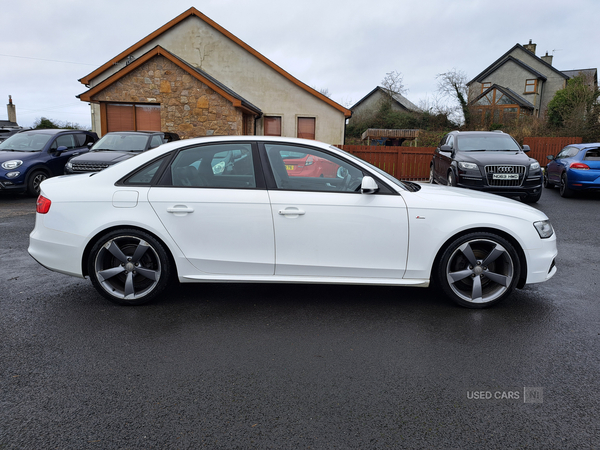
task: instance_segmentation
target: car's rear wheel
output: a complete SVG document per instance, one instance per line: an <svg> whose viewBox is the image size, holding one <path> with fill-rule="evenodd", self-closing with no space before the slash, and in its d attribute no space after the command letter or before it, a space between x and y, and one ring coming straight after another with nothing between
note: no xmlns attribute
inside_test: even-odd
<svg viewBox="0 0 600 450"><path fill-rule="evenodd" d="M459 305L471 308L482 308L490 306L499 302L508 296L515 288L519 278L520 270L520 262L519 257L513 245L502 237L492 233L484 232L466 234L456 239L448 245L442 254L435 271L435 280L447 296Z"/></svg>
<svg viewBox="0 0 600 450"><path fill-rule="evenodd" d="M42 182L48 178L45 172L39 170L31 173L27 181L27 194L33 197L37 197L40 193L40 186Z"/></svg>
<svg viewBox="0 0 600 450"><path fill-rule="evenodd" d="M168 255L162 244L149 234L139 230L129 229L123 229L110 232L100 237L95 243L91 250L88 260L88 273L93 285L99 293L112 302L124 305L139 305L149 302L162 292L168 284L171 271L171 263Z"/></svg>
<svg viewBox="0 0 600 450"><path fill-rule="evenodd" d="M574 193L574 191L568 187L568 179L566 173L563 173L561 177L560 183L559 190L561 197L568 198L573 197Z"/></svg>
<svg viewBox="0 0 600 450"><path fill-rule="evenodd" d="M547 169L545 169L543 173L543 186L546 188L550 189L554 188L554 184L550 182L549 177L548 179Z"/></svg>

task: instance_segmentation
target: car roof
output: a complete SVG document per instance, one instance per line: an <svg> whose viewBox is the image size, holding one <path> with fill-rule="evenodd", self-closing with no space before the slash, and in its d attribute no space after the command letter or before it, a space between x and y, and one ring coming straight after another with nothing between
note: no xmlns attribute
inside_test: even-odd
<svg viewBox="0 0 600 450"><path fill-rule="evenodd" d="M575 147L581 149L583 149L593 147L600 147L600 143L581 143L577 144L570 144L564 147Z"/></svg>
<svg viewBox="0 0 600 450"><path fill-rule="evenodd" d="M90 133L90 132L85 130L65 129L36 129L32 130L22 130L23 133L47 134L53 135L56 134L64 132L81 132Z"/></svg>
<svg viewBox="0 0 600 450"><path fill-rule="evenodd" d="M114 132L109 132L104 135L112 134L111 135L117 134L126 135L143 135L160 134L164 134L163 132L159 131L116 131Z"/></svg>

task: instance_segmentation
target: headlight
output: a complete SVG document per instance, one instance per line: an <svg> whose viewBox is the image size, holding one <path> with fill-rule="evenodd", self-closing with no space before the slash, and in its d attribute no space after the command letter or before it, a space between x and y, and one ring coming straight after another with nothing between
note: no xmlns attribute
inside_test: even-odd
<svg viewBox="0 0 600 450"><path fill-rule="evenodd" d="M530 165L530 170L536 170L540 169L540 164L537 162L535 162Z"/></svg>
<svg viewBox="0 0 600 450"><path fill-rule="evenodd" d="M553 228L549 220L545 220L543 221L538 221L533 224L537 231L541 239L550 238L553 234Z"/></svg>
<svg viewBox="0 0 600 450"><path fill-rule="evenodd" d="M477 164L473 163L463 162L459 162L458 164L460 169L467 170L476 170L477 168Z"/></svg>
<svg viewBox="0 0 600 450"><path fill-rule="evenodd" d="M68 170L72 170L73 166L71 161L70 160L65 164L65 168L70 169Z"/></svg>
<svg viewBox="0 0 600 450"><path fill-rule="evenodd" d="M9 170L17 168L23 164L24 163L20 160L10 160L3 163L2 163L1 167L7 170Z"/></svg>

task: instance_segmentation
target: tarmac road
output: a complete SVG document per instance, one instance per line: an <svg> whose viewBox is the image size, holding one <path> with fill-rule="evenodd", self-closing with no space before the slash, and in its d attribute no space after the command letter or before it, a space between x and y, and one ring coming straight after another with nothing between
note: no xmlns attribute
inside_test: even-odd
<svg viewBox="0 0 600 450"><path fill-rule="evenodd" d="M505 302L487 310L460 309L428 289L348 286L213 284L175 286L162 300L143 307L118 307L106 301L94 291L89 280L72 278L45 270L27 255L28 235L34 224L35 199L6 195L0 197L0 449L277 448L356 449L379 448L511 448L576 449L600 447L600 411L597 379L600 372L599 240L600 194L565 200L555 191L545 191L537 207L550 216L559 238L558 273L551 281L517 291Z"/></svg>

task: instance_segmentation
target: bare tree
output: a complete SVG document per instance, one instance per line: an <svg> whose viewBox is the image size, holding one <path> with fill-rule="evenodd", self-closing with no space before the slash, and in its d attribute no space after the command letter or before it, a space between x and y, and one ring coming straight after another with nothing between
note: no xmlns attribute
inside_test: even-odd
<svg viewBox="0 0 600 450"><path fill-rule="evenodd" d="M438 87L437 91L444 97L450 100L454 103L456 110L462 112L464 122L466 127L469 127L471 123L471 117L468 102L468 96L467 75L464 71L459 71L454 68L450 71L436 75L438 82Z"/></svg>
<svg viewBox="0 0 600 450"><path fill-rule="evenodd" d="M393 99L394 95L399 94L405 93L406 90L403 84L403 75L399 72L393 71L386 74L385 78L381 82L382 87L386 94L386 101L391 104Z"/></svg>

